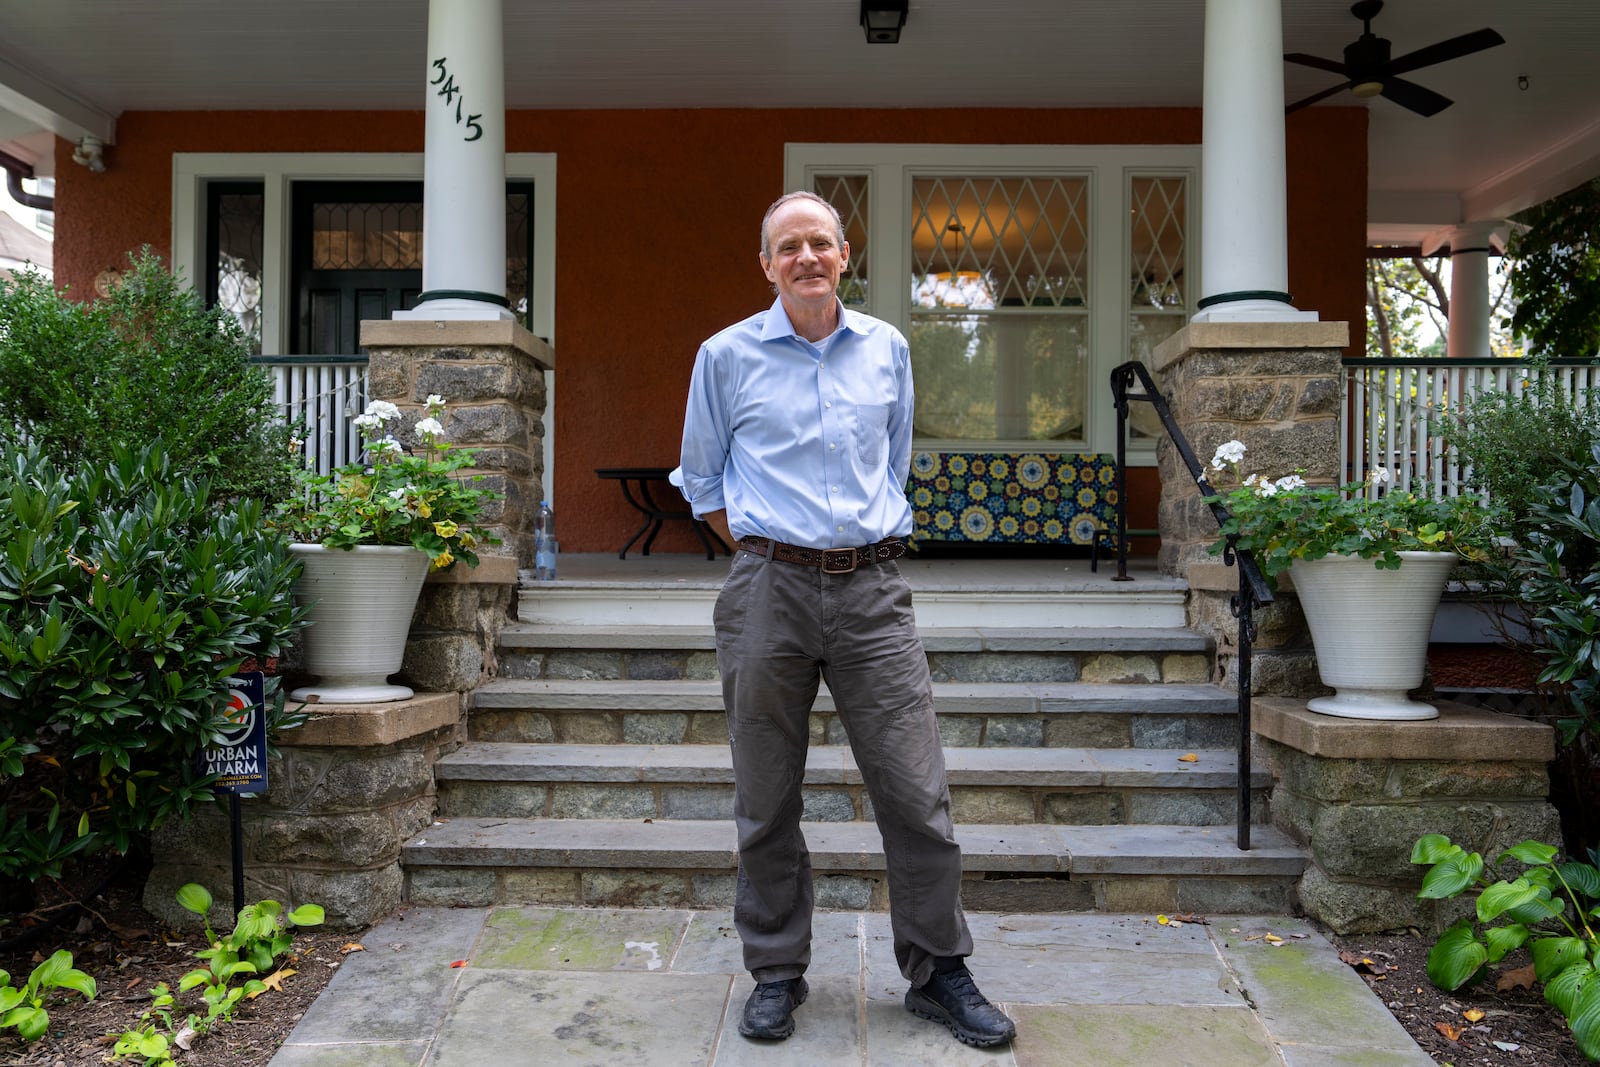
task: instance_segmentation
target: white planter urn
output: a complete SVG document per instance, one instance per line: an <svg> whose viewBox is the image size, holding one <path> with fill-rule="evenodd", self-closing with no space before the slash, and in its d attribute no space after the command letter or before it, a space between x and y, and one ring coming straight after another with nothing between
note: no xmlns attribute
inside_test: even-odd
<svg viewBox="0 0 1600 1067"><path fill-rule="evenodd" d="M408 546L357 546L349 550L327 548L321 545L295 544L289 547L304 568L295 586L295 599L309 609L310 624L304 632L305 669L321 678L318 684L292 690L290 698L328 703L377 703L408 699L414 692L407 686L389 684L388 677L399 671L412 617L430 562L428 554Z"/></svg>
<svg viewBox="0 0 1600 1067"><path fill-rule="evenodd" d="M1399 552L1402 563L1398 570L1378 570L1373 559L1334 555L1315 561L1297 560L1289 570L1311 631L1321 680L1336 691L1336 695L1308 700L1309 710L1342 717L1389 720L1424 720L1439 716L1434 705L1408 699L1407 692L1422 685L1433 619L1451 570L1458 560L1452 552Z"/></svg>

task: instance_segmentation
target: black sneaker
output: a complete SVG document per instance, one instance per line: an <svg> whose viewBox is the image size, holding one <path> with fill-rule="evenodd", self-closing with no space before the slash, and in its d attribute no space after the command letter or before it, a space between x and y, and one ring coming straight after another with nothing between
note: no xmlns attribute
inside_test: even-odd
<svg viewBox="0 0 1600 1067"><path fill-rule="evenodd" d="M961 1042L977 1047L988 1047L1008 1043L1015 1037L1016 1030L1014 1022L980 993L967 967L962 966L946 971L935 971L925 985L907 990L905 998L905 1007L917 1016L945 1024Z"/></svg>
<svg viewBox="0 0 1600 1067"><path fill-rule="evenodd" d="M803 977L779 981L759 983L747 999L739 1025L739 1031L744 1037L769 1040L784 1040L794 1032L795 1027L793 1010L806 1001L809 990Z"/></svg>

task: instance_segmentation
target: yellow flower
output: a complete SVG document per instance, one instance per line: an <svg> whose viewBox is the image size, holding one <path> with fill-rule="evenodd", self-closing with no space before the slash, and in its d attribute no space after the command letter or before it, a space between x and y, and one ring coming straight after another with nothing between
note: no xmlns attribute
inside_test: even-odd
<svg viewBox="0 0 1600 1067"><path fill-rule="evenodd" d="M447 549L432 560L431 569L442 569L449 566L454 562L454 558L451 552Z"/></svg>
<svg viewBox="0 0 1600 1067"><path fill-rule="evenodd" d="M450 538L456 535L458 531L458 527L457 523L448 520L434 523L434 530L436 534L442 538Z"/></svg>

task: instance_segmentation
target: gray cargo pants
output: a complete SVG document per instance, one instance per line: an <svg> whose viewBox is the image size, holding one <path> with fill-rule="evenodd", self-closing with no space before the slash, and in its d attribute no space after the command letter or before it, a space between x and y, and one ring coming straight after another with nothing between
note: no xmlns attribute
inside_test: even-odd
<svg viewBox="0 0 1600 1067"><path fill-rule="evenodd" d="M714 611L717 653L732 747L739 856L734 923L743 941L745 965L758 983L803 975L809 963L813 894L810 858L800 827L809 717L821 678L826 680L872 802L886 857L894 948L901 971L915 987L926 982L937 956L969 956L973 945L960 904L960 852L954 840L944 760L933 711L930 674L914 621L909 587L893 561L835 575L737 550Z"/></svg>

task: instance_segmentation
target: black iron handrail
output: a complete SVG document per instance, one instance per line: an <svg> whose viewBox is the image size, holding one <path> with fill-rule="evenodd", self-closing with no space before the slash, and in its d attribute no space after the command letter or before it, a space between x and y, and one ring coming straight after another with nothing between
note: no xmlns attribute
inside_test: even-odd
<svg viewBox="0 0 1600 1067"><path fill-rule="evenodd" d="M1238 548L1235 537L1229 536L1222 557L1225 564L1238 567L1239 588L1230 601L1230 611L1239 623L1236 669L1238 717L1237 773L1237 843L1240 850L1250 850L1251 796L1251 657L1256 634L1254 611L1273 602L1273 595L1250 551ZM1136 360L1119 365L1111 373L1111 386L1117 414L1117 501L1115 507L1117 526L1117 574L1113 581L1133 580L1127 575L1126 478L1126 448L1129 401L1150 402L1220 528L1231 518L1187 440L1175 422L1146 367ZM1128 391L1136 378L1143 392Z"/></svg>

